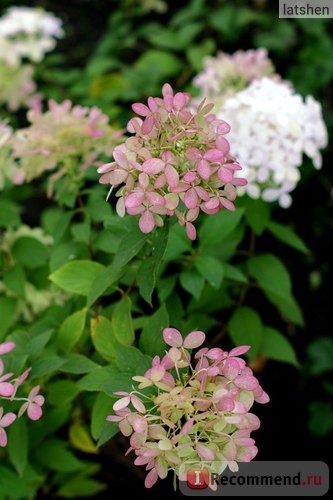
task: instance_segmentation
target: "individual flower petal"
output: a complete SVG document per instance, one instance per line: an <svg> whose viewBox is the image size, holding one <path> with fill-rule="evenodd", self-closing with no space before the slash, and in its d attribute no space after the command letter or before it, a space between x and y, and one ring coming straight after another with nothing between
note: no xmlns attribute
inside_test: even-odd
<svg viewBox="0 0 333 500"><path fill-rule="evenodd" d="M173 328L165 328L163 331L163 336L164 342L168 345L172 347L181 347L183 344L183 339L181 334L177 329Z"/></svg>
<svg viewBox="0 0 333 500"><path fill-rule="evenodd" d="M206 336L204 332L200 331L192 331L185 337L183 345L185 348L189 348L191 349L199 347L204 341Z"/></svg>
<svg viewBox="0 0 333 500"><path fill-rule="evenodd" d="M149 175L154 175L159 173L163 170L165 166L165 162L162 160L158 158L151 158L147 160L142 164L142 171L148 174Z"/></svg>
<svg viewBox="0 0 333 500"><path fill-rule="evenodd" d="M141 216L139 220L139 226L141 231L146 234L151 232L154 229L155 225L155 221L153 216L149 210L145 210Z"/></svg>

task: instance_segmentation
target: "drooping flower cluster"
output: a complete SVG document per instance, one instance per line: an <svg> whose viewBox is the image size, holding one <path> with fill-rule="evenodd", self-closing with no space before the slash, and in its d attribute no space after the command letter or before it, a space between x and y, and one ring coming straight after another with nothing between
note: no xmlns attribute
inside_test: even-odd
<svg viewBox="0 0 333 500"><path fill-rule="evenodd" d="M240 189L253 198L260 198L269 202L278 201L281 206L285 208L290 206L292 199L289 193L294 190L300 178L300 168L304 153L313 161L315 168L319 169L322 163L320 149L327 145L327 131L322 116L321 105L311 96L307 96L305 100L286 82L264 78L253 82L247 89L236 94L225 102L218 114L221 118L225 119L231 124L230 141L232 154L237 155L244 167L244 174L249 184Z"/></svg>
<svg viewBox="0 0 333 500"><path fill-rule="evenodd" d="M225 121L217 119L215 115L209 113L213 106L202 102L195 111L188 106L191 99L190 93L174 93L170 85L165 83L162 90L163 98L148 97L148 105L138 103L132 104L132 109L139 117L132 118L127 125L128 131L134 135L113 150L114 161L99 167L98 172L103 174L100 179L101 184L111 184L113 188L120 186L116 194L119 198L116 208L119 215L124 216L126 212L132 215L140 214L139 225L142 232L149 233L157 226L163 226L162 215L176 216L181 225L186 225L187 236L193 240L197 237L193 223L198 217L200 210L208 214L215 214L224 208L235 210L233 202L236 197L236 186L244 185L246 181L234 175L241 167L234 157L229 154L230 146L225 136L231 128Z"/></svg>
<svg viewBox="0 0 333 500"><path fill-rule="evenodd" d="M51 194L55 182L66 174L67 176L77 180L82 178L84 170L98 161L102 154L110 154L121 132L114 131L108 123L108 117L95 107L91 108L79 106L72 106L71 101L67 100L59 104L52 100L48 101L48 109L43 114L40 101L36 100L32 108L28 112L27 116L31 126L18 130L12 137L11 144L16 165L12 172L11 179L13 183L20 184L30 181L40 176L45 172L57 169L55 174L49 178L49 189Z"/></svg>
<svg viewBox="0 0 333 500"><path fill-rule="evenodd" d="M0 20L0 104L6 105L10 111L15 111L21 106L29 106L29 102L35 93L36 87L33 77L34 67L26 62L38 63L43 59L44 55L55 47L55 39L63 36L62 21L58 18L40 8L20 7L11 7Z"/></svg>
<svg viewBox="0 0 333 500"><path fill-rule="evenodd" d="M5 447L7 444L7 434L5 429L9 427L16 419L20 417L26 412L29 418L34 421L40 419L42 415L42 406L44 403L44 397L39 394L40 386L36 386L31 389L27 397L17 397L16 395L19 388L27 378L32 368L29 368L18 377L14 377L14 373L7 373L3 370L5 369L1 356L11 351L16 347L14 342L5 342L0 344L0 403L4 404L5 406L0 405L0 447ZM8 406L12 401L22 401L22 404L16 415L14 412L10 411L6 413Z"/></svg>
<svg viewBox="0 0 333 500"><path fill-rule="evenodd" d="M128 451L135 451L135 465L145 465L148 472L144 484L149 489L159 478L164 479L171 469L180 480L186 479L186 471L193 466L206 467L212 472L221 473L227 466L234 471L238 470L237 462L249 462L257 455L257 450L254 439L250 437L252 431L258 429L260 425L259 419L249 411L254 402L267 403L269 398L253 375L252 371L239 356L247 352L250 346L237 347L228 352L218 348L201 348L194 356L194 366L192 367L190 349L197 348L204 342L205 334L200 331L193 331L183 339L179 331L173 328L166 328L163 332L164 341L171 347L162 359L157 356L153 359L152 366L143 376L136 376L132 379L140 384L131 393L121 392L114 393L122 397L113 406L115 414L107 417L109 422L119 422L119 428L123 435L130 437L130 447Z"/></svg>
<svg viewBox="0 0 333 500"><path fill-rule="evenodd" d="M27 59L33 62L40 62L46 53L52 50L55 46L55 39L63 37L62 21L51 13L47 13L42 8L18 7L13 7L8 10L4 16L0 18L0 60L4 60L9 66L20 66L22 59Z"/></svg>
<svg viewBox="0 0 333 500"><path fill-rule="evenodd" d="M204 66L203 71L196 76L193 82L200 90L200 98L205 97L215 104L219 108L225 100L244 88L251 82L264 76L273 75L274 71L274 67L268 56L266 49L260 48L256 50L238 51L231 55L223 52L218 53L216 57L208 56L203 60Z"/></svg>

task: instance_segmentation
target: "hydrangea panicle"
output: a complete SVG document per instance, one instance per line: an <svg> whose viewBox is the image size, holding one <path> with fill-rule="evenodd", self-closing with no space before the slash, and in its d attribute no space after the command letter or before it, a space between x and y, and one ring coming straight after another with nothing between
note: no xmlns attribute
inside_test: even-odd
<svg viewBox="0 0 333 500"><path fill-rule="evenodd" d="M180 92L175 93L169 84L165 84L162 89L163 98L149 96L147 104L135 103L131 107L137 115L128 122L127 129L133 135L122 144L115 147L113 153L114 161L101 166L97 171L102 174L99 182L119 188L115 195L119 198L116 206L117 212L122 218L126 213L139 216L139 227L143 233L149 233L157 226L163 226L163 216L175 216L181 225L185 226L188 237L193 241L196 237L196 231L193 223L199 215L200 211L213 215L223 209L235 210L233 202L236 197L236 186L245 185L247 181L234 174L242 168L230 153L230 146L225 136L230 130L229 124L210 113L213 106L202 101L196 109L190 106L191 94Z"/></svg>
<svg viewBox="0 0 333 500"><path fill-rule="evenodd" d="M249 183L238 190L240 194L245 192L252 198L261 198L268 202L278 201L281 207L288 208L292 201L290 194L295 188L301 176L300 171L304 154L310 158L317 169L321 168L322 161L320 152L327 144L327 131L322 116L321 105L310 96L304 100L292 87L289 82L277 81L267 78L263 78L253 82L249 87L239 92L225 102L218 114L231 124L230 140L231 146L231 152L243 161L244 173Z"/></svg>
<svg viewBox="0 0 333 500"><path fill-rule="evenodd" d="M147 475L145 481L145 486L150 489L159 478L163 480L171 470L181 480L186 480L186 471L193 466L201 466L220 474L227 466L233 471L238 470L237 462L250 462L258 452L254 439L250 437L252 431L259 428L260 422L256 416L249 412L254 402L267 403L269 398L246 363L240 356L249 350L250 346L237 347L228 352L218 348L201 348L195 355L192 364L190 350L201 346L205 339L205 332L197 331L190 332L184 339L179 331L174 328L166 328L163 332L164 341L170 348L161 360L157 355L153 360L152 365L143 376L134 376L133 381L139 384L130 392L115 392L121 397L113 406L114 414L107 417L107 421L119 423L119 429L123 435L130 438L129 452L133 450L136 456L134 464L146 466ZM150 392L144 392L148 386Z"/></svg>

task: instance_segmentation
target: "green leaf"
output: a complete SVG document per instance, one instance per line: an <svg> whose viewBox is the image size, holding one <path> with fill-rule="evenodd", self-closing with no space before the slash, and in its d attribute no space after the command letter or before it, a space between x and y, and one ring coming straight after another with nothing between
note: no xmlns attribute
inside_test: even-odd
<svg viewBox="0 0 333 500"><path fill-rule="evenodd" d="M223 242L236 227L240 222L244 213L244 207L239 207L233 212L224 209L214 216L204 218L204 221L199 230L199 237L201 245L205 247L216 245Z"/></svg>
<svg viewBox="0 0 333 500"><path fill-rule="evenodd" d="M124 296L116 305L113 312L112 319L113 329L115 337L121 344L128 345L133 344L135 337L131 313L131 301L128 296Z"/></svg>
<svg viewBox="0 0 333 500"><path fill-rule="evenodd" d="M48 382L47 402L56 407L59 406L59 402L61 401L61 405L66 405L70 404L79 392L75 382L71 380L60 380L60 379L53 382Z"/></svg>
<svg viewBox="0 0 333 500"><path fill-rule="evenodd" d="M80 223L74 224L71 227L71 231L73 236L76 241L86 243L84 244L89 244L90 240L91 232L90 221L88 217L84 220L85 221Z"/></svg>
<svg viewBox="0 0 333 500"><path fill-rule="evenodd" d="M194 270L190 271L183 271L180 275L180 283L183 288L192 295L198 300L199 299L203 289L205 281L205 279L201 276Z"/></svg>
<svg viewBox="0 0 333 500"><path fill-rule="evenodd" d="M94 280L98 273L105 269L103 265L97 262L93 262L88 260L75 260L65 264L59 269L50 275L49 279L61 288L69 292L84 295L88 295L89 291Z"/></svg>
<svg viewBox="0 0 333 500"><path fill-rule="evenodd" d="M99 367L99 365L90 359L83 355L75 353L73 353L63 356L63 364L58 369L66 373L81 374L87 373L92 371Z"/></svg>
<svg viewBox="0 0 333 500"><path fill-rule="evenodd" d="M0 200L0 226L7 227L18 227L21 223L19 215L20 211L19 206L12 202L7 200Z"/></svg>
<svg viewBox="0 0 333 500"><path fill-rule="evenodd" d="M238 282L243 283L247 283L247 278L241 270L235 266L229 264L225 262L223 264L224 268L225 278Z"/></svg>
<svg viewBox="0 0 333 500"><path fill-rule="evenodd" d="M187 237L184 228L178 224L170 225L169 236L167 246L164 256L165 261L174 261L184 253L191 252L192 249L191 242Z"/></svg>
<svg viewBox="0 0 333 500"><path fill-rule="evenodd" d="M62 481L61 485L57 493L61 498L71 498L75 499L85 497L95 497L99 493L103 491L107 488L107 485L98 481L94 479L83 476L79 476L77 477L71 477Z"/></svg>
<svg viewBox="0 0 333 500"><path fill-rule="evenodd" d="M49 254L48 249L38 240L32 237L24 236L17 239L12 247L12 252L15 259L23 265L28 268L35 268L43 266L47 262Z"/></svg>
<svg viewBox="0 0 333 500"><path fill-rule="evenodd" d="M51 330L47 330L40 334L35 335L29 342L28 346L25 348L28 353L31 360L34 360L38 358L47 344L51 338L53 333L53 330L49 329Z"/></svg>
<svg viewBox="0 0 333 500"><path fill-rule="evenodd" d="M0 466L0 492L2 495L2 492L6 494L6 497L2 497L1 500L6 499L15 500L19 500L31 498L33 491L30 486L25 483L22 478L18 477L17 473L10 469L6 467Z"/></svg>
<svg viewBox="0 0 333 500"><path fill-rule="evenodd" d="M301 325L304 324L301 311L292 294L291 289L291 280L288 271L282 262L278 258L271 254L260 254L248 260L248 268L250 273L258 282L261 286L269 300L279 309L281 313L294 323Z"/></svg>
<svg viewBox="0 0 333 500"><path fill-rule="evenodd" d="M45 375L53 372L59 369L65 362L64 358L54 355L46 355L40 358L33 364L33 368L31 372L30 378L33 379L38 378Z"/></svg>
<svg viewBox="0 0 333 500"><path fill-rule="evenodd" d="M118 345L116 349L116 363L120 371L123 372L129 373L133 375L140 375L150 368L152 360L150 356L144 354L138 349L132 346L128 346Z"/></svg>
<svg viewBox="0 0 333 500"><path fill-rule="evenodd" d="M17 304L17 299L9 297L0 297L0 319L1 317L0 326L0 342L14 321L15 317L15 313Z"/></svg>
<svg viewBox="0 0 333 500"><path fill-rule="evenodd" d="M329 371L333 371L333 339L329 337L320 337L313 341L308 345L307 351L310 363L308 368L309 372L313 375L319 375Z"/></svg>
<svg viewBox="0 0 333 500"><path fill-rule="evenodd" d="M310 250L305 244L290 227L274 222L270 222L267 227L270 232L277 238L281 240L281 241L307 255L310 255Z"/></svg>
<svg viewBox="0 0 333 500"><path fill-rule="evenodd" d="M69 428L69 441L74 448L85 453L97 454L99 451L98 449L92 440L87 430L83 424L79 421L75 421Z"/></svg>
<svg viewBox="0 0 333 500"><path fill-rule="evenodd" d="M152 294L155 287L159 269L161 265L166 248L168 239L169 228L169 224L166 223L162 228L154 232L152 243L152 255L143 260L137 275L137 281L139 288L140 294L146 301L150 305L152 305Z"/></svg>
<svg viewBox="0 0 333 500"><path fill-rule="evenodd" d="M287 338L278 331L273 328L264 325L263 332L263 338L260 350L260 353L272 359L284 362L286 362L298 367L299 365L294 348L293 347Z"/></svg>
<svg viewBox="0 0 333 500"><path fill-rule="evenodd" d="M268 203L260 199L255 200L251 198L246 198L246 204L245 217L248 223L255 233L255 234L260 236L269 223L270 215L270 207Z"/></svg>
<svg viewBox="0 0 333 500"><path fill-rule="evenodd" d="M169 326L169 318L167 310L165 304L162 304L160 308L151 316L149 320L144 327L140 336L139 343L139 347L141 351L152 356L159 355L163 356L166 348L163 338L162 333L163 329Z"/></svg>
<svg viewBox="0 0 333 500"><path fill-rule="evenodd" d="M14 466L20 476L22 477L23 472L27 464L28 454L28 432L26 422L23 418L19 418L12 424L8 430L8 445L7 447L10 461Z"/></svg>
<svg viewBox="0 0 333 500"><path fill-rule="evenodd" d="M170 76L177 74L182 68L180 60L175 56L169 52L158 50L146 50L138 59L134 67L134 77L138 72L140 76L149 77L155 82L159 82Z"/></svg>
<svg viewBox="0 0 333 500"><path fill-rule="evenodd" d="M26 277L22 266L17 263L16 265L7 271L3 275L3 281L8 290L9 290L19 297L21 298L25 298L25 283Z"/></svg>
<svg viewBox="0 0 333 500"><path fill-rule="evenodd" d="M109 396L113 396L115 391L130 391L132 387L132 379L130 374L122 373L119 371L115 365L108 365L110 366L100 367L84 376L78 381L77 385L80 390L103 392Z"/></svg>
<svg viewBox="0 0 333 500"><path fill-rule="evenodd" d="M104 359L111 362L115 360L116 356L116 349L118 342L115 336L113 326L110 320L109 320L103 316L99 316L91 319L91 337L95 348Z"/></svg>
<svg viewBox="0 0 333 500"><path fill-rule="evenodd" d="M118 424L114 425L110 422L105 421L108 415L114 414L113 409L113 405L117 400L119 396L109 396L102 392L97 395L94 403L92 411L91 422L91 432L94 439L98 440L100 437L104 426L111 429L114 428L114 436L118 431ZM110 434L109 440L112 436Z"/></svg>
<svg viewBox="0 0 333 500"><path fill-rule="evenodd" d="M57 337L57 342L60 348L67 353L71 351L74 346L78 343L83 333L84 329L87 310L84 308L81 310L77 311L65 319L61 325Z"/></svg>
<svg viewBox="0 0 333 500"><path fill-rule="evenodd" d="M86 462L77 459L73 453L68 450L66 442L59 439L50 439L41 443L35 451L36 457L42 466L43 465L47 464L48 469L60 472L73 472L83 470L86 466Z"/></svg>
<svg viewBox="0 0 333 500"><path fill-rule="evenodd" d="M323 437L329 434L333 431L333 404L330 402L316 401L312 401L309 406L309 414L308 427L311 433L315 436L319 437Z"/></svg>
<svg viewBox="0 0 333 500"><path fill-rule="evenodd" d="M136 229L130 231L124 236L120 242L118 250L111 266L103 269L103 272L98 273L92 283L88 294L87 303L87 307L90 307L107 289L110 286L120 278L123 272L124 267L136 256L143 246L147 238L147 235L142 233L137 227Z"/></svg>
<svg viewBox="0 0 333 500"><path fill-rule="evenodd" d="M206 255L199 255L198 259L195 262L195 266L203 278L208 281L211 286L217 289L219 289L223 279L224 275L224 269L223 265L220 261L213 257Z"/></svg>
<svg viewBox="0 0 333 500"><path fill-rule="evenodd" d="M263 337L263 325L260 317L256 311L248 307L241 307L235 310L229 322L229 331L231 339L236 346L241 345L250 345L251 349L248 354L249 358L253 360L256 358L261 348Z"/></svg>

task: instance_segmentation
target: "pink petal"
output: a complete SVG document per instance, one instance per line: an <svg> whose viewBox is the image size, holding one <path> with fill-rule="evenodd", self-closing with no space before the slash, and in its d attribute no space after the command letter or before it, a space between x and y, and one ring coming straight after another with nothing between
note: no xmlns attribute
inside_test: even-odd
<svg viewBox="0 0 333 500"><path fill-rule="evenodd" d="M253 376L251 375L241 375L234 379L234 383L241 389L249 390L253 390L257 388L259 384L258 380Z"/></svg>
<svg viewBox="0 0 333 500"><path fill-rule="evenodd" d="M168 345L172 347L181 347L183 344L183 339L181 334L177 329L173 328L165 328L163 331L163 336L164 342Z"/></svg>
<svg viewBox="0 0 333 500"><path fill-rule="evenodd" d="M217 175L220 181L226 184L231 182L233 179L233 173L229 170L226 168L222 167L218 170Z"/></svg>
<svg viewBox="0 0 333 500"><path fill-rule="evenodd" d="M212 173L212 171L208 161L204 160L200 160L196 165L197 171L201 178L206 180L209 179Z"/></svg>
<svg viewBox="0 0 333 500"><path fill-rule="evenodd" d="M147 173L149 175L153 175L157 174L163 170L165 166L165 162L162 160L158 158L151 158L147 160L142 164L142 171Z"/></svg>
<svg viewBox="0 0 333 500"><path fill-rule="evenodd" d="M236 177L237 178L233 178L232 183L236 186L244 186L248 184L248 181L245 179L244 178L240 178Z"/></svg>
<svg viewBox="0 0 333 500"><path fill-rule="evenodd" d="M229 380L233 380L239 375L240 367L237 361L233 359L227 359L224 364L222 371L223 375Z"/></svg>
<svg viewBox="0 0 333 500"><path fill-rule="evenodd" d="M212 360L222 360L225 354L223 350L219 348L211 348L207 353L207 358L211 359Z"/></svg>
<svg viewBox="0 0 333 500"><path fill-rule="evenodd" d="M142 120L139 118L131 118L127 124L127 128L128 132L132 133L136 133L139 135L141 135L141 128Z"/></svg>
<svg viewBox="0 0 333 500"><path fill-rule="evenodd" d="M34 421L39 420L42 415L42 411L41 407L38 404L32 403L28 406L27 413L29 418Z"/></svg>
<svg viewBox="0 0 333 500"><path fill-rule="evenodd" d="M131 400L130 396L125 396L114 403L113 408L114 411L118 411L128 406Z"/></svg>
<svg viewBox="0 0 333 500"><path fill-rule="evenodd" d="M34 398L34 402L40 406L44 405L45 399L42 395L38 395Z"/></svg>
<svg viewBox="0 0 333 500"><path fill-rule="evenodd" d="M205 208L207 208L209 210L213 210L219 207L220 203L219 198L212 198L212 199L204 204Z"/></svg>
<svg viewBox="0 0 333 500"><path fill-rule="evenodd" d="M132 208L139 207L142 203L144 201L145 195L143 192L134 192L125 197L125 207L128 208Z"/></svg>
<svg viewBox="0 0 333 500"><path fill-rule="evenodd" d="M180 432L180 434L185 435L183 434L188 434L192 428L194 424L194 420L193 419L189 419L183 426Z"/></svg>
<svg viewBox="0 0 333 500"><path fill-rule="evenodd" d="M4 428L8 427L10 425L15 421L16 417L16 416L14 413L10 412L6 414L0 419L0 426Z"/></svg>
<svg viewBox="0 0 333 500"><path fill-rule="evenodd" d="M151 115L146 117L141 127L142 134L147 135L149 135L153 128L154 124L154 119Z"/></svg>
<svg viewBox="0 0 333 500"><path fill-rule="evenodd" d="M157 103L155 98L151 97L148 97L148 106L151 111L154 112L158 110L158 103Z"/></svg>
<svg viewBox="0 0 333 500"><path fill-rule="evenodd" d="M141 172L139 175L139 183L142 189L145 190L148 188L149 184L149 177L147 173Z"/></svg>
<svg viewBox="0 0 333 500"><path fill-rule="evenodd" d="M0 344L0 355L1 355L5 354L13 350L16 346L14 342L5 342Z"/></svg>
<svg viewBox="0 0 333 500"><path fill-rule="evenodd" d="M127 162L128 164L127 158L125 154L122 150L121 147L117 146L113 151L113 156L115 160L118 165L124 168L127 168Z"/></svg>
<svg viewBox="0 0 333 500"><path fill-rule="evenodd" d="M145 234L147 234L153 230L155 226L155 220L152 214L147 210L145 210L141 216L139 220L139 227L141 231Z"/></svg>
<svg viewBox="0 0 333 500"><path fill-rule="evenodd" d="M155 192L147 192L146 194L146 198L148 201L150 205L157 206L164 206L165 204L165 200L163 196Z"/></svg>
<svg viewBox="0 0 333 500"><path fill-rule="evenodd" d="M222 452L224 457L229 461L231 461L235 460L236 456L237 449L235 444L231 439L223 448Z"/></svg>
<svg viewBox="0 0 333 500"><path fill-rule="evenodd" d="M255 446L250 446L252 447L240 448L237 451L236 459L241 462L250 462L256 456L258 452L258 448Z"/></svg>
<svg viewBox="0 0 333 500"><path fill-rule="evenodd" d="M202 157L202 152L197 148L188 148L185 153L185 157L189 160L192 161L200 160Z"/></svg>
<svg viewBox="0 0 333 500"><path fill-rule="evenodd" d="M204 459L202 460L212 461L215 459L215 455L213 451L204 445L200 443L199 442L196 446L196 450L200 458Z"/></svg>
<svg viewBox="0 0 333 500"><path fill-rule="evenodd" d="M228 141L223 137L219 136L216 141L216 147L224 153L224 155L227 155L229 153L230 149L230 145Z"/></svg>
<svg viewBox="0 0 333 500"><path fill-rule="evenodd" d="M224 156L223 152L219 149L210 149L204 154L203 158L209 161L214 162L220 162L224 161Z"/></svg>
<svg viewBox="0 0 333 500"><path fill-rule="evenodd" d="M220 203L227 209L231 211L235 211L235 206L231 201L226 199L226 198L221 197L220 199Z"/></svg>
<svg viewBox="0 0 333 500"><path fill-rule="evenodd" d="M177 93L176 93L174 97L173 102L174 107L178 110L182 109L186 104L187 103L187 99L184 93L179 92Z"/></svg>
<svg viewBox="0 0 333 500"><path fill-rule="evenodd" d="M219 120L219 124L217 128L217 132L220 134L224 135L230 132L231 128L229 124L226 122L222 120Z"/></svg>
<svg viewBox="0 0 333 500"><path fill-rule="evenodd" d="M128 172L122 169L116 169L111 172L105 175L108 180L107 184L108 183L113 185L116 186L124 182L128 176ZM101 183L102 178L101 177L100 181Z"/></svg>
<svg viewBox="0 0 333 500"><path fill-rule="evenodd" d="M196 231L195 227L191 222L187 222L186 225L186 233L188 237L191 241L194 241L196 238Z"/></svg>
<svg viewBox="0 0 333 500"><path fill-rule="evenodd" d="M157 482L158 478L158 474L156 469L154 468L150 470L145 479L144 484L146 488L150 488Z"/></svg>
<svg viewBox="0 0 333 500"><path fill-rule="evenodd" d="M229 412L233 411L235 407L235 403L233 399L230 397L224 397L218 402L216 406L219 411L225 411Z"/></svg>
<svg viewBox="0 0 333 500"><path fill-rule="evenodd" d="M238 356L243 354L247 352L251 347L252 346L244 345L243 346L239 346L234 348L229 352L229 356Z"/></svg>
<svg viewBox="0 0 333 500"><path fill-rule="evenodd" d="M169 186L171 187L175 187L178 185L179 181L179 175L176 169L170 165L167 164L165 168L165 174L166 180Z"/></svg>
<svg viewBox="0 0 333 500"><path fill-rule="evenodd" d="M141 400L137 397L136 396L132 396L131 399L131 401L135 409L141 413L145 413L146 411L146 409L144 405Z"/></svg>
<svg viewBox="0 0 333 500"><path fill-rule="evenodd" d="M0 428L0 447L6 447L7 443L7 435L4 429Z"/></svg>
<svg viewBox="0 0 333 500"><path fill-rule="evenodd" d="M196 174L193 172L188 172L184 175L183 180L187 183L191 183L195 181L196 179Z"/></svg>
<svg viewBox="0 0 333 500"><path fill-rule="evenodd" d="M183 345L186 348L196 348L200 346L204 341L206 336L204 332L200 331L192 331L185 337Z"/></svg>
<svg viewBox="0 0 333 500"><path fill-rule="evenodd" d="M194 188L190 188L190 189L186 191L184 198L184 202L187 208L189 208L189 209L197 207L198 203L198 196L195 189Z"/></svg>
<svg viewBox="0 0 333 500"><path fill-rule="evenodd" d="M132 110L137 114L141 116L146 116L151 113L150 112L149 108L145 105L141 103L136 103L132 104Z"/></svg>
<svg viewBox="0 0 333 500"><path fill-rule="evenodd" d="M0 385L0 396L8 397L12 395L14 392L14 387L11 383L5 382L1 382Z"/></svg>

